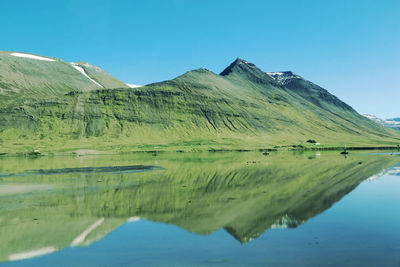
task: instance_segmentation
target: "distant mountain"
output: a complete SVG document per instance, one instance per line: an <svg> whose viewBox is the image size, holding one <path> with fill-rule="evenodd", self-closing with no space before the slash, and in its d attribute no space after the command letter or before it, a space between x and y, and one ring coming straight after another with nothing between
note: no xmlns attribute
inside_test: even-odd
<svg viewBox="0 0 400 267"><path fill-rule="evenodd" d="M367 114L362 114L362 115L371 120L384 126L395 130L400 131L400 118L385 119L381 119L375 116Z"/></svg>
<svg viewBox="0 0 400 267"><path fill-rule="evenodd" d="M24 100L32 98L44 98L57 96L61 96L72 91L87 91L105 88L118 88L129 87L103 70L87 63L69 63L59 59L23 53L0 51L0 95L2 101L7 101Z"/></svg>
<svg viewBox="0 0 400 267"><path fill-rule="evenodd" d="M386 119L385 121L389 128L390 128L400 131L400 118L392 118L390 119Z"/></svg>
<svg viewBox="0 0 400 267"><path fill-rule="evenodd" d="M130 88L102 70L87 63L68 63L58 59L46 58L41 59L14 56L9 52L2 52L0 64L0 141L8 145L2 146L3 151L28 150L35 148L45 149L95 147L142 150L151 149L225 149L238 148L253 149L267 146L300 144L310 139L329 145L358 145L397 144L400 140L400 134L375 123L359 114L348 105L324 89L290 72L267 74L253 64L238 58L218 75L204 68L190 71L172 80L150 84L142 87Z"/></svg>

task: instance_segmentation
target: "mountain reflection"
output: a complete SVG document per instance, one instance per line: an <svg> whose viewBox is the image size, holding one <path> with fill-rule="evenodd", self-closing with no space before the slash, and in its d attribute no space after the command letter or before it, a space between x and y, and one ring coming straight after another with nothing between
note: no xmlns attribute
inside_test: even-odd
<svg viewBox="0 0 400 267"><path fill-rule="evenodd" d="M266 157L256 153L201 153L197 154L161 154L156 157L140 155L99 156L82 163L75 158L35 159L31 161L24 159L2 159L2 165L11 167L0 167L0 173L20 173L45 166L59 170L63 167L79 168L86 164L101 170L105 166L158 166L163 168L151 168L144 172L127 173L81 172L62 172L51 175L30 171L30 176L3 175L0 179L0 261L19 260L46 254L71 246L88 245L109 233L125 222L132 222L142 219L173 224L196 234L209 234L222 228L243 244L255 239L270 228L294 228L326 210L359 185L363 180L374 179L380 175L399 172L399 166L387 169L400 161L399 156L381 155L352 156L345 158L337 155L309 156L312 154L276 154Z"/></svg>

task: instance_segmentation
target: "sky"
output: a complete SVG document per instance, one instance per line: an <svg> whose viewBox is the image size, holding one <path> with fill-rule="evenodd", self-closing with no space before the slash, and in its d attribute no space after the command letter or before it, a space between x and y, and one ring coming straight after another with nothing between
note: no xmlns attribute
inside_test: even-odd
<svg viewBox="0 0 400 267"><path fill-rule="evenodd" d="M24 52L60 58L67 61L85 61L101 67L124 82L143 85L154 82L171 79L193 69L204 67L218 74L234 60L239 57L255 64L264 71L291 71L325 88L361 113L372 114L382 118L400 117L400 0L337 0L333 1L315 0L161 0L157 1L115 0L37 0L33 1L1 0L0 33L0 50Z"/></svg>

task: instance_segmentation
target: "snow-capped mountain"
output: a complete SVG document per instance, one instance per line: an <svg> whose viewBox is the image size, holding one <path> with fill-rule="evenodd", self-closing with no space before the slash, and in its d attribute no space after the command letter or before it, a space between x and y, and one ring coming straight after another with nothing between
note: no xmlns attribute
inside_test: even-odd
<svg viewBox="0 0 400 267"><path fill-rule="evenodd" d="M400 131L400 118L385 119L381 119L373 115L365 114L361 114L365 117L386 127L387 127Z"/></svg>

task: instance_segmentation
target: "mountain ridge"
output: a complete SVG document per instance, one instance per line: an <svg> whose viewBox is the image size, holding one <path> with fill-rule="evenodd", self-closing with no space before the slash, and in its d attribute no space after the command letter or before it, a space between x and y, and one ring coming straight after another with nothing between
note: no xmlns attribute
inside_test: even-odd
<svg viewBox="0 0 400 267"><path fill-rule="evenodd" d="M214 73L204 68L189 71L171 80L153 83L142 87L102 88L76 70L68 62L68 68L91 88L81 89L77 86L72 86L51 97L28 97L15 91L13 97L17 100L1 107L0 112L0 141L7 145L5 150L30 150L36 147L47 149L55 143L59 146L70 148L85 146L89 148L98 147L115 147L121 150L166 149L204 150L237 148L250 149L278 145L294 145L312 139L324 144L337 146L344 142L356 145L397 144L400 140L400 135L363 117L348 105L324 89L299 77L284 86L254 64L238 58L219 74ZM105 85L103 79L113 84L117 83L88 63L75 63L93 79ZM8 68L0 60L0 70ZM0 86L4 78L4 74L0 71ZM46 92L46 87L37 89ZM22 144L22 146L11 145L15 143Z"/></svg>
<svg viewBox="0 0 400 267"><path fill-rule="evenodd" d="M83 91L89 91L104 87L111 88L129 87L102 69L89 64L80 62L74 63L67 62L60 59L25 53L5 51L0 51L0 95L4 98L8 97L13 98L19 97L28 98L60 96L69 92L78 90ZM96 80L105 83L104 86L96 82Z"/></svg>

